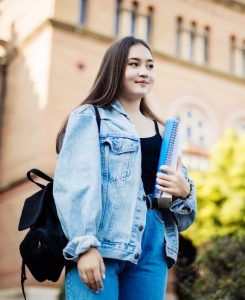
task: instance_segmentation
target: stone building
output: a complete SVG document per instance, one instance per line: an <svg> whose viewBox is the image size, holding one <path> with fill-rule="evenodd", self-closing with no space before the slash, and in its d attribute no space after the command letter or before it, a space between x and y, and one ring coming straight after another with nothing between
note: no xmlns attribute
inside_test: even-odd
<svg viewBox="0 0 245 300"><path fill-rule="evenodd" d="M182 124L183 154L185 162L190 169L206 169L208 155L211 145L222 136L224 129L230 126L241 132L245 130L245 0L141 0L137 1L123 0L44 0L39 2L28 0L1 0L0 5L0 132L1 139L0 146L0 225L2 237L0 247L1 260L0 267L0 299L8 299L11 295L20 293L20 259L18 249L23 233L16 232L24 199L37 189L25 179L26 171L34 167L39 168L53 176L56 158L55 149L55 137L64 119L72 108L78 105L88 93L103 55L109 44L116 39L126 35L134 35L148 41L153 49L157 76L154 88L148 98L154 111L162 118L175 117L179 118ZM47 288L41 292L33 287L40 286L29 276L27 287L29 298L48 299L49 287L60 286L62 279L56 284L47 283L40 285ZM169 288L169 297L172 289L170 281Z"/></svg>

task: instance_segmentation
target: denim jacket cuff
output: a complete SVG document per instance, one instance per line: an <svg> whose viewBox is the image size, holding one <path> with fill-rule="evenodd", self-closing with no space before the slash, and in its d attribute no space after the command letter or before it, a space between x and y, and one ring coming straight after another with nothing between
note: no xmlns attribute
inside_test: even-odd
<svg viewBox="0 0 245 300"><path fill-rule="evenodd" d="M187 204L189 203L186 203L186 200L183 200L179 198L175 200L170 207L170 211L175 213L182 214L190 214L192 212L192 208Z"/></svg>
<svg viewBox="0 0 245 300"><path fill-rule="evenodd" d="M193 192L193 184L192 180L188 179L188 181L190 185L190 194L185 198L177 198L173 199L173 201L170 207L170 211L174 213L181 214L183 215L190 214L193 210L194 209L192 204Z"/></svg>
<svg viewBox="0 0 245 300"><path fill-rule="evenodd" d="M95 236L89 235L84 235L86 236L77 237L73 238L67 245L63 250L63 256L68 260L77 261L80 254L84 253L85 252L92 247L99 247L100 245L100 243Z"/></svg>

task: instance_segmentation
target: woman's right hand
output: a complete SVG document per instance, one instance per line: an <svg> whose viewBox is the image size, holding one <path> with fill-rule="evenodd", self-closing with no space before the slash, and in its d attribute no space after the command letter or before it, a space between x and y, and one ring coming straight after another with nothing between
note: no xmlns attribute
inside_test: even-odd
<svg viewBox="0 0 245 300"><path fill-rule="evenodd" d="M102 278L105 279L105 267L103 259L99 252L96 248L90 248L89 250L81 254L78 260L78 264L77 265L79 274L81 278L85 285L90 289L95 292L99 292L100 289L103 289L103 285Z"/></svg>

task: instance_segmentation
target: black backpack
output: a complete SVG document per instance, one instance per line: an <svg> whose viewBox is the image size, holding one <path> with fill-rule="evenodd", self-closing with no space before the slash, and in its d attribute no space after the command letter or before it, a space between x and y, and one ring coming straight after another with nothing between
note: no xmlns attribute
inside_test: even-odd
<svg viewBox="0 0 245 300"><path fill-rule="evenodd" d="M20 253L22 258L21 279L22 292L25 299L24 282L26 278L25 266L27 266L33 276L37 281L42 282L46 280L50 280L54 282L58 280L65 265L74 264L74 263L64 259L62 252L68 241L64 234L58 217L53 195L53 179L38 169L32 169L27 172L27 178L32 182L39 186L41 189L26 199L24 204L19 223L18 230L21 231L30 228L20 245ZM94 106L98 128L100 133L100 117L98 108ZM48 184L44 185L34 180L32 176L33 174L48 182Z"/></svg>
<svg viewBox="0 0 245 300"><path fill-rule="evenodd" d="M62 253L63 248L67 245L67 240L64 234L59 221L53 196L53 179L39 170L37 169L32 169L26 173L28 179L38 185L42 189L26 199L24 205L20 219L18 230L23 230L30 228L20 245L20 253L22 257L21 284L24 297L25 297L24 288L24 282L26 278L25 265L26 265L35 279L40 282L47 280L56 281L58 280L65 264L65 260ZM32 173L49 182L46 186L36 182L32 177Z"/></svg>

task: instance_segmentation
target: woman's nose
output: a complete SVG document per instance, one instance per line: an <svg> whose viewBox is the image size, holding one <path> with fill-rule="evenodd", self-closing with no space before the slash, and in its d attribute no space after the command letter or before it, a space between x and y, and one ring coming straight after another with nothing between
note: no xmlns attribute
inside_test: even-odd
<svg viewBox="0 0 245 300"><path fill-rule="evenodd" d="M145 68L143 67L139 69L138 75L141 77L148 77L148 70Z"/></svg>

